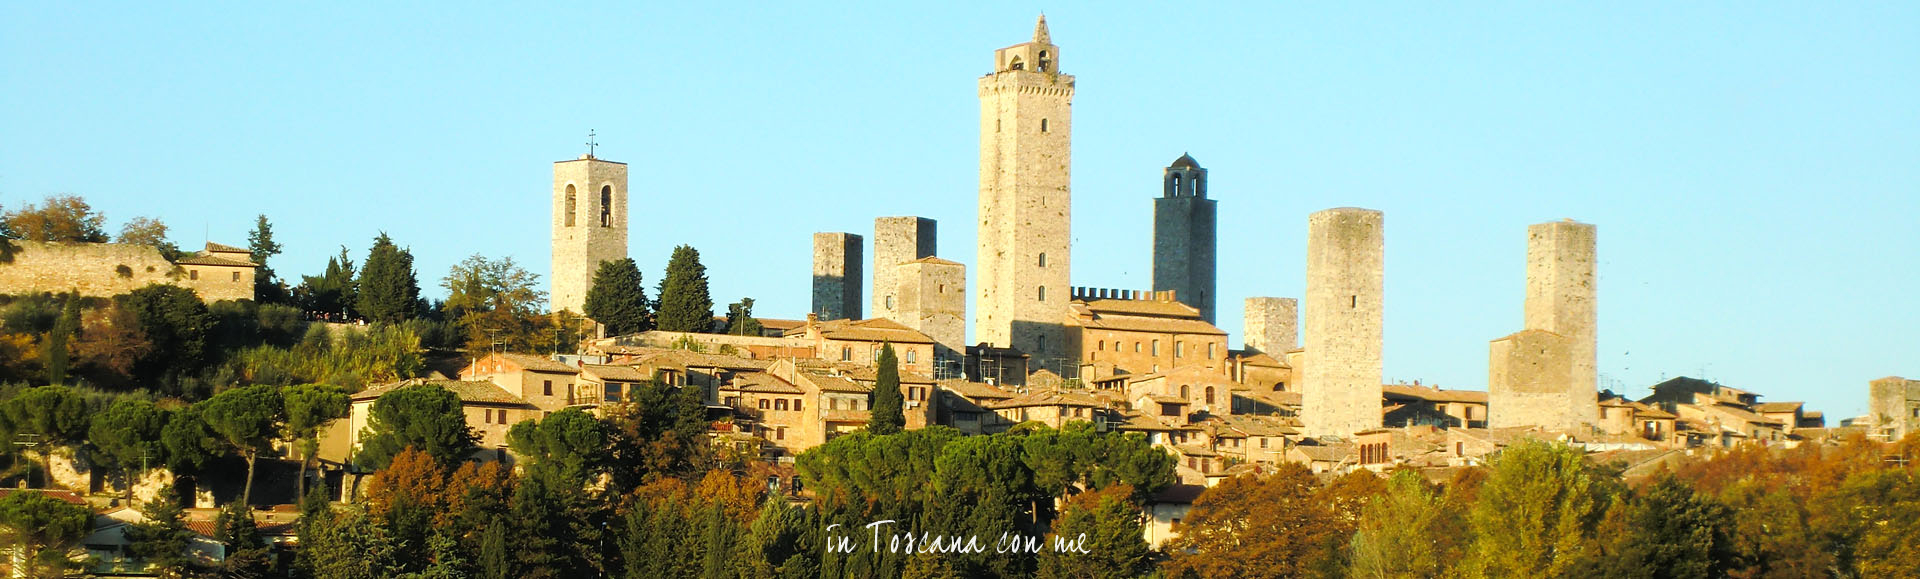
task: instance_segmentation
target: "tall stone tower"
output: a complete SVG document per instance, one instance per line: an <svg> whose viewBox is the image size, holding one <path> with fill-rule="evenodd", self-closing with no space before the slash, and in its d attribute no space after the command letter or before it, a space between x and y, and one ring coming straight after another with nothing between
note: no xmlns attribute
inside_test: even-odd
<svg viewBox="0 0 1920 579"><path fill-rule="evenodd" d="M583 314L585 298L601 262L628 258L628 169L626 164L602 160L589 154L575 160L556 162L553 169L552 248L550 307L552 311L568 310Z"/></svg>
<svg viewBox="0 0 1920 579"><path fill-rule="evenodd" d="M1277 360L1284 360L1285 354L1297 347L1297 300L1290 298L1266 297L1250 297L1245 299L1244 324L1244 341L1247 348L1273 357Z"/></svg>
<svg viewBox="0 0 1920 579"><path fill-rule="evenodd" d="M874 317L883 317L900 321L892 315L897 309L898 297L896 291L895 275L900 264L937 255L936 223L934 219L910 217L877 217L874 224L872 305L871 310Z"/></svg>
<svg viewBox="0 0 1920 579"><path fill-rule="evenodd" d="M1070 133L1074 77L1060 73L1060 49L1051 42L1044 16L1039 18L1032 40L994 52L994 72L980 78L981 131L976 340L1000 347L1012 347L1030 355L1035 369L1073 366L1064 325L1070 293Z"/></svg>
<svg viewBox="0 0 1920 579"><path fill-rule="evenodd" d="M862 317L862 287L863 241L860 235L849 233L833 233L821 232L813 235L812 312L821 320L858 319Z"/></svg>
<svg viewBox="0 0 1920 579"><path fill-rule="evenodd" d="M1598 423L1596 351L1596 292L1595 279L1596 227L1568 220L1531 225L1528 229L1527 276L1523 331L1493 342L1490 347L1489 388L1489 427L1539 426L1572 430Z"/></svg>
<svg viewBox="0 0 1920 579"><path fill-rule="evenodd" d="M965 354L965 265L956 262L930 256L897 265L895 279L896 306L888 318L923 333L936 342L935 354L939 364L951 364L947 371L958 375L958 363Z"/></svg>
<svg viewBox="0 0 1920 579"><path fill-rule="evenodd" d="M1155 200L1155 216L1152 290L1156 291L1175 290L1175 299L1199 310L1207 323L1215 323L1216 221L1217 201L1207 198L1207 172L1189 155L1184 154L1164 171L1162 197Z"/></svg>
<svg viewBox="0 0 1920 579"><path fill-rule="evenodd" d="M1382 332L1384 219L1380 211L1354 208L1335 208L1310 215L1305 300L1305 355L1299 381L1302 392L1302 420L1307 436L1344 435L1382 427Z"/></svg>

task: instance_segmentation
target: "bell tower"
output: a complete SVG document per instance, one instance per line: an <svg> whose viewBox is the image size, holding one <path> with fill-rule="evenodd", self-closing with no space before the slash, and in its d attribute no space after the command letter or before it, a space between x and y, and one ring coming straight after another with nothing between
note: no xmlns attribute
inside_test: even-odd
<svg viewBox="0 0 1920 579"><path fill-rule="evenodd" d="M1037 22L1032 40L994 51L993 72L980 78L981 131L976 340L1000 347L1013 347L1031 356L1031 368L1059 371L1077 364L1063 323L1070 294L1070 134L1074 77L1060 72L1061 49L1052 43L1044 14Z"/></svg>
<svg viewBox="0 0 1920 579"><path fill-rule="evenodd" d="M553 169L551 290L549 294L551 311L569 310L583 314L585 297L601 262L628 258L628 169L626 164L598 159L591 152L574 160L555 162Z"/></svg>
<svg viewBox="0 0 1920 579"><path fill-rule="evenodd" d="M1206 322L1215 323L1216 221L1217 201L1207 198L1207 172L1190 155L1184 154L1163 172L1163 197L1155 200L1155 216L1152 290L1157 291L1174 290L1176 300L1199 310Z"/></svg>

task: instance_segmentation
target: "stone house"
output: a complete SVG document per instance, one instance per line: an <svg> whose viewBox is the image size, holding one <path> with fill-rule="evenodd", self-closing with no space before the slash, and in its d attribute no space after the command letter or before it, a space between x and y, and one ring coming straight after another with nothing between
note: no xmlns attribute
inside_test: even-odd
<svg viewBox="0 0 1920 579"><path fill-rule="evenodd" d="M1693 444L1703 444L1731 447L1747 441L1767 444L1787 441L1785 425L1782 421L1756 413L1747 405L1728 401L1724 398L1704 393L1695 393L1693 403L1675 405L1677 419L1686 425Z"/></svg>
<svg viewBox="0 0 1920 579"><path fill-rule="evenodd" d="M966 434L973 435L999 432L1014 424L990 409L991 405L1013 399L1017 393L984 383L958 379L938 380L935 406L936 422L955 428Z"/></svg>
<svg viewBox="0 0 1920 579"><path fill-rule="evenodd" d="M446 389L458 397L468 426L478 435L479 454L486 459L503 457L508 444L508 432L514 424L526 420L538 420L546 414L544 410L493 382L482 380L469 381L415 379L369 387L350 396L350 412L348 420L330 423L318 458L345 463L359 447L365 430L370 424L371 409L378 398L401 388L418 385L429 385ZM343 440L330 431L344 429ZM324 441L339 440L341 444L331 446Z"/></svg>
<svg viewBox="0 0 1920 579"><path fill-rule="evenodd" d="M1171 292L1141 292L1147 299L1096 298L1077 290L1066 319L1069 335L1078 337L1079 360L1085 380L1105 377L1098 372L1125 374L1155 374L1186 366L1211 367L1225 379L1228 352L1225 332L1203 320L1200 310L1175 300Z"/></svg>
<svg viewBox="0 0 1920 579"><path fill-rule="evenodd" d="M488 381L547 413L573 406L590 408L598 405L600 396L581 386L581 369L565 363L536 355L494 352L476 359L458 373L462 381Z"/></svg>
<svg viewBox="0 0 1920 579"><path fill-rule="evenodd" d="M803 338L814 343L816 357L831 361L871 366L876 364L883 346L891 344L903 372L911 372L932 376L935 366L935 341L925 334L894 321L883 318L821 321L811 315L806 326L786 332L786 338Z"/></svg>
<svg viewBox="0 0 1920 579"><path fill-rule="evenodd" d="M1868 420L1869 435L1877 439L1892 441L1900 440L1909 434L1920 430L1920 380L1909 380L1895 375L1871 381Z"/></svg>
<svg viewBox="0 0 1920 579"><path fill-rule="evenodd" d="M1097 426L1120 421L1122 413L1115 409L1115 401L1083 389L1036 388L1012 398L984 405L1008 423L1039 422L1055 429L1064 428L1068 422L1084 421L1093 423Z"/></svg>
<svg viewBox="0 0 1920 579"><path fill-rule="evenodd" d="M1392 427L1417 426L1435 426L1443 428L1485 428L1488 414L1488 392L1482 391L1442 389L1436 386L1416 384L1390 384L1382 386L1384 400L1389 409L1384 413L1384 425Z"/></svg>
<svg viewBox="0 0 1920 579"><path fill-rule="evenodd" d="M1293 387L1293 368L1285 362L1273 355L1257 352L1240 352L1230 357L1228 362L1229 378L1256 391L1290 391Z"/></svg>
<svg viewBox="0 0 1920 579"><path fill-rule="evenodd" d="M594 403L601 407L611 404L623 403L638 385L651 381L653 374L640 368L623 365L581 364L579 378L576 384L576 399L586 403Z"/></svg>
<svg viewBox="0 0 1920 579"><path fill-rule="evenodd" d="M1177 483L1157 493L1149 499L1145 509L1144 538L1151 548L1159 548L1168 540L1177 535L1181 523L1190 511L1193 503L1206 487L1202 485Z"/></svg>
<svg viewBox="0 0 1920 579"><path fill-rule="evenodd" d="M1628 437L1665 444L1675 444L1675 433L1677 416L1652 405L1627 399L1609 392L1601 393L1598 414L1599 420L1596 425L1603 433L1614 436Z"/></svg>

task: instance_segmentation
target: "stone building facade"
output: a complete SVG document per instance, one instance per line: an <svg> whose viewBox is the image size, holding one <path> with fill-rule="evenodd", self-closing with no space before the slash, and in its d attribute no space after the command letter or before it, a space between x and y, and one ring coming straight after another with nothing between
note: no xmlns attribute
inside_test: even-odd
<svg viewBox="0 0 1920 579"><path fill-rule="evenodd" d="M1040 18L1031 41L994 51L994 71L979 80L981 120L976 340L997 347L1010 347L1029 355L1036 363L1068 364L1072 355L1061 321L1070 293L1070 133L1074 77L1060 73L1060 49L1051 42L1044 17Z"/></svg>
<svg viewBox="0 0 1920 579"><path fill-rule="evenodd" d="M1217 201L1207 198L1207 172L1191 156L1184 154L1163 171L1163 196L1155 200L1153 250L1153 291L1174 290L1178 300L1199 310L1204 321L1215 324L1217 225Z"/></svg>
<svg viewBox="0 0 1920 579"><path fill-rule="evenodd" d="M1537 426L1571 431L1595 427L1599 419L1596 360L1595 226L1569 220L1529 225L1524 331L1493 342L1490 353L1490 427Z"/></svg>
<svg viewBox="0 0 1920 579"><path fill-rule="evenodd" d="M1899 440L1909 434L1920 430L1920 380L1911 380L1895 376L1870 381L1869 432L1877 438L1884 436L1887 441Z"/></svg>
<svg viewBox="0 0 1920 579"><path fill-rule="evenodd" d="M965 356L966 288L965 265L956 262L929 256L894 266L894 306L887 318L927 335L935 341L935 375L942 375L941 364L956 364L948 372L958 374L958 362Z"/></svg>
<svg viewBox="0 0 1920 579"><path fill-rule="evenodd" d="M863 238L858 234L821 232L813 235L812 308L812 313L822 320L860 319L862 315L863 253Z"/></svg>
<svg viewBox="0 0 1920 579"><path fill-rule="evenodd" d="M248 250L209 242L203 251L171 263L154 247L131 244L42 242L13 240L14 250L8 259L0 261L0 294L62 293L74 292L91 297L108 297L125 294L151 284L171 284L192 289L206 302L253 299L257 265L251 262Z"/></svg>
<svg viewBox="0 0 1920 579"><path fill-rule="evenodd" d="M1297 300L1290 298L1268 297L1250 297L1245 299L1243 328L1245 347L1258 353L1263 353L1278 359L1298 347L1297 334Z"/></svg>
<svg viewBox="0 0 1920 579"><path fill-rule="evenodd" d="M871 312L873 316L899 320L895 315L898 299L895 276L901 264L937 255L937 225L935 220L921 217L881 217L875 219L873 238L873 279Z"/></svg>
<svg viewBox="0 0 1920 579"><path fill-rule="evenodd" d="M601 262L628 258L628 169L626 164L598 159L589 154L574 160L555 162L553 170L552 250L550 310L583 313L585 299Z"/></svg>
<svg viewBox="0 0 1920 579"><path fill-rule="evenodd" d="M1304 432L1307 436L1345 436L1382 427L1382 334L1384 221L1381 211L1353 208L1335 208L1310 215L1305 300L1305 351L1301 362L1293 365L1299 374Z"/></svg>

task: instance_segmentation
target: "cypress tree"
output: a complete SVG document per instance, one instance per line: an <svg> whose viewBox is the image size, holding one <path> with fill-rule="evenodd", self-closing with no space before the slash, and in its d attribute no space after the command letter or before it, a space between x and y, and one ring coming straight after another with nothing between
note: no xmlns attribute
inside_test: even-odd
<svg viewBox="0 0 1920 579"><path fill-rule="evenodd" d="M698 251L690 246L682 245L675 248L659 288L658 326L660 330L679 332L709 332L713 324L713 304L709 291L705 268L700 262Z"/></svg>
<svg viewBox="0 0 1920 579"><path fill-rule="evenodd" d="M647 331L653 329L653 318L644 289L641 273L631 257L618 260L603 261L596 272L591 289L586 294L583 309L586 316L605 326L609 335L620 335Z"/></svg>
<svg viewBox="0 0 1920 579"><path fill-rule="evenodd" d="M255 300L261 303L280 303L286 300L286 288L279 281L274 271L268 264L269 258L282 252L282 246L273 240L271 224L263 213L257 216L256 228L249 233L249 243L250 259L258 265L255 278Z"/></svg>
<svg viewBox="0 0 1920 579"><path fill-rule="evenodd" d="M363 266L358 284L357 310L369 320L379 322L398 322L413 318L418 307L419 289L410 252L395 245L384 231L376 239Z"/></svg>
<svg viewBox="0 0 1920 579"><path fill-rule="evenodd" d="M78 294L67 294L62 312L43 343L44 365L49 385L62 385L66 383L70 360L69 345L80 325L80 298Z"/></svg>
<svg viewBox="0 0 1920 579"><path fill-rule="evenodd" d="M871 394L870 402L871 414L868 429L871 433L881 435L898 433L903 429L905 422L903 411L904 402L899 385L898 360L890 344L884 344L879 358L875 386Z"/></svg>

